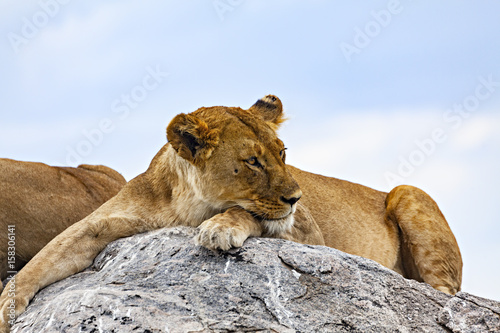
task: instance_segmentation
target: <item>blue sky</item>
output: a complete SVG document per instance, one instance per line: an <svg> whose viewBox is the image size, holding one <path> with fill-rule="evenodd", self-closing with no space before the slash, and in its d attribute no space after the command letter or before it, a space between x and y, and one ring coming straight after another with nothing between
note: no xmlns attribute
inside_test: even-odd
<svg viewBox="0 0 500 333"><path fill-rule="evenodd" d="M500 60L500 4L496 1L335 1L254 0L130 1L88 1L48 0L16 2L9 0L0 3L0 102L0 157L43 162L54 165L103 164L113 167L130 179L145 170L155 153L165 142L165 128L171 118L181 112L190 112L202 106L223 105L249 107L259 98L270 93L279 95L290 119L279 132L286 144L289 163L309 171L345 179L385 191L400 183L416 185L432 195L442 209L459 242L464 260L464 291L500 301L500 227L499 222L500 176Z"/></svg>

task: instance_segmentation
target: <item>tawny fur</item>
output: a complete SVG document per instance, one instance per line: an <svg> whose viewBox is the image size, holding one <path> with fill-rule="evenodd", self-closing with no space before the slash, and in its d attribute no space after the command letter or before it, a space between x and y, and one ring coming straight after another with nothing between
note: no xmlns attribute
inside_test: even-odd
<svg viewBox="0 0 500 333"><path fill-rule="evenodd" d="M84 218L121 190L127 182L119 173L110 168L99 165L81 165L77 168L67 167L54 167L41 163L25 162L1 158L0 163L0 239L0 244L4 244L0 250L0 277L3 281L7 276L7 271L17 271L58 234L71 225ZM8 256L8 226L14 226L15 248L15 256ZM9 268L8 263L12 263L16 266Z"/></svg>
<svg viewBox="0 0 500 333"><path fill-rule="evenodd" d="M131 181L113 198L83 220L71 226L55 238L34 257L16 276L16 315L23 312L29 301L40 288L77 272L90 265L95 257L111 240L158 228L185 225L201 229L195 241L205 247L224 250L240 246L250 236L278 237L304 243L331 246L346 252L372 259L405 276L427 282L437 289L452 294L460 290L462 263L457 243L445 219L432 199L421 190L408 186L397 187L388 194L346 181L313 174L285 165L284 143L277 137L276 130L284 118L281 103L277 97L268 95L247 110L231 107L202 108L188 115L182 114L174 118L167 128L168 143L156 154L147 171ZM9 301L8 286L0 298L1 316L0 333L8 330L7 306Z"/></svg>

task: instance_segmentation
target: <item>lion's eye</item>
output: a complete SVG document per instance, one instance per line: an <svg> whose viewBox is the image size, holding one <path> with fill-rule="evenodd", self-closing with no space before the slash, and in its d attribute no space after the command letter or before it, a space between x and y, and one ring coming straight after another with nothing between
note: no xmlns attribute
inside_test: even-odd
<svg viewBox="0 0 500 333"><path fill-rule="evenodd" d="M248 159L247 162L251 165L255 165L259 162L258 161L256 157L252 157Z"/></svg>
<svg viewBox="0 0 500 333"><path fill-rule="evenodd" d="M249 164L251 166L255 167L262 168L262 166L261 164L256 157L252 157L248 159L247 158L246 163Z"/></svg>
<svg viewBox="0 0 500 333"><path fill-rule="evenodd" d="M280 151L280 156L283 162L285 162L286 158L286 152L287 148L285 148Z"/></svg>

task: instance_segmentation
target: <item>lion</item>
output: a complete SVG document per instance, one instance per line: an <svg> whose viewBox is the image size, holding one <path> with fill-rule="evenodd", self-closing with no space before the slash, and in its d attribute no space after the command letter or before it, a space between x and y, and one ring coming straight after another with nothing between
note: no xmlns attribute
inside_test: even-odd
<svg viewBox="0 0 500 333"><path fill-rule="evenodd" d="M79 221L96 209L106 201L119 192L126 182L122 175L110 168L99 165L81 165L76 168L68 167L54 167L41 163L26 162L1 158L0 163L0 227L2 231L0 235L0 244L4 244L0 250L0 276L1 282L9 276L8 272L14 272L19 270L38 252L57 235L69 226ZM0 290L4 287L0 283Z"/></svg>
<svg viewBox="0 0 500 333"><path fill-rule="evenodd" d="M275 237L315 245L325 245L356 255L374 260L406 277L422 281L443 292L453 294L460 290L462 262L457 242L437 204L423 191L411 186L400 186L387 193L346 181L305 172L286 164L286 148L276 133L284 118L282 103L276 96L267 95L246 110L236 107L203 107L189 114L178 114L167 126L167 142L156 155L146 171L130 181L119 193L87 217L69 227L50 242L30 261L6 287L0 298L1 326L5 332L16 316L24 311L30 300L40 288L85 269L108 243L119 238L164 227L183 226L197 227L199 232L195 239L197 244L213 250L224 250L241 246L248 237Z"/></svg>

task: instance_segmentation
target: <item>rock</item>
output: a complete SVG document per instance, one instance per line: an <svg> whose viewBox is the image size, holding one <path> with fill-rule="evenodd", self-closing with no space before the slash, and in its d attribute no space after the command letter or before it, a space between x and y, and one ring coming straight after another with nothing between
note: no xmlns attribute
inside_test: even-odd
<svg viewBox="0 0 500 333"><path fill-rule="evenodd" d="M461 292L453 297L437 291L425 284L406 279L370 260L346 254L328 247L303 245L279 239L250 238L242 248L216 253L195 245L192 240L197 230L180 226L138 235L113 242L101 253L87 270L51 285L39 292L27 310L12 328L13 332L243 332L489 332L500 330L500 303Z"/></svg>

